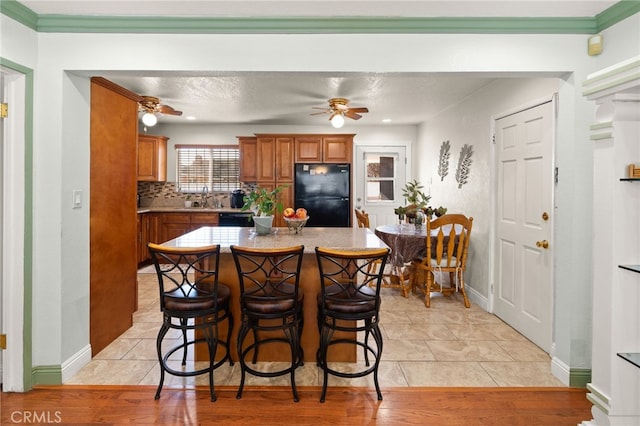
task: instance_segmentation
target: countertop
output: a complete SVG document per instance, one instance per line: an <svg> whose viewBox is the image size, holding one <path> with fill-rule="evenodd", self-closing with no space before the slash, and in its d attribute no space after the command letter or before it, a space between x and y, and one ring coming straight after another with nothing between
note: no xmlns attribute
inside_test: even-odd
<svg viewBox="0 0 640 426"><path fill-rule="evenodd" d="M315 253L316 246L338 249L369 250L389 247L368 228L354 228L350 227L338 228L314 227L304 228L300 234L296 234L286 228L274 228L270 235L258 236L253 228L247 227L209 227L205 226L164 243L164 245L175 247L198 247L208 245L221 244L221 253L230 253L229 245L236 245L255 248L267 248L288 247L298 245L305 245L304 253Z"/></svg>
<svg viewBox="0 0 640 426"><path fill-rule="evenodd" d="M220 208L211 208L193 207L189 208L183 207L137 207L137 213L169 213L173 212L178 213L211 213L230 212L237 213L241 212L246 213L252 213L248 210L243 211L239 208L224 207Z"/></svg>

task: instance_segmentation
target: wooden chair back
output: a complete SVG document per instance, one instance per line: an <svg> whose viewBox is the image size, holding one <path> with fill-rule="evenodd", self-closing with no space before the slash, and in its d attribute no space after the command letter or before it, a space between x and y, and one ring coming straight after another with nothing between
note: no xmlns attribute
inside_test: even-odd
<svg viewBox="0 0 640 426"><path fill-rule="evenodd" d="M358 210L359 209L354 209L359 229L360 228L369 228L370 225L369 218L368 214L366 212Z"/></svg>

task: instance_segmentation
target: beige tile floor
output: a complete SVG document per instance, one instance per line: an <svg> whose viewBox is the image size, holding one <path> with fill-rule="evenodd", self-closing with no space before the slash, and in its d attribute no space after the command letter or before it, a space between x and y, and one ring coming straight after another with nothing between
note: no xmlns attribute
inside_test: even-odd
<svg viewBox="0 0 640 426"><path fill-rule="evenodd" d="M550 373L550 359L547 354L496 317L473 305L467 310L457 296L432 298L431 308L425 308L421 296L413 294L404 299L395 289L383 289L381 324L384 341L382 360L379 371L381 387L444 387L477 386L481 387L508 386L565 386ZM157 385L160 376L154 340L162 317L158 309L156 276L148 267L139 271L139 310L135 313L133 326L110 345L98 354L65 384L126 385ZM322 384L322 374L314 363L307 362L295 375L298 386L318 386ZM231 367L227 364L215 370L215 385L238 386L240 379L239 364ZM165 387L189 387L208 384L206 375L193 378L181 378L166 375ZM373 386L372 376L350 380L329 376L329 386ZM246 385L289 385L288 376L269 379L247 375ZM353 368L349 363L340 368Z"/></svg>

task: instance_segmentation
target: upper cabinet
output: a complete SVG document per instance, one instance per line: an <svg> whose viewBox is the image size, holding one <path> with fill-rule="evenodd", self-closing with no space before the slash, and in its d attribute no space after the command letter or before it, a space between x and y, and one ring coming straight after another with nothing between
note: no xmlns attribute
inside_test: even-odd
<svg viewBox="0 0 640 426"><path fill-rule="evenodd" d="M240 182L261 183L274 182L279 184L293 182L294 168L294 163L351 163L352 159L353 142L354 134L257 134L253 136L238 136L240 155Z"/></svg>
<svg viewBox="0 0 640 426"><path fill-rule="evenodd" d="M295 163L351 163L352 159L353 140L354 134L336 134L334 135L301 135L295 137Z"/></svg>
<svg viewBox="0 0 640 426"><path fill-rule="evenodd" d="M240 182L293 182L295 139L291 136L286 136L259 134L256 136L246 136L238 137L240 154Z"/></svg>
<svg viewBox="0 0 640 426"><path fill-rule="evenodd" d="M257 181L257 138L253 136L238 137L239 145L240 171L240 176L239 180L242 182L253 182Z"/></svg>
<svg viewBox="0 0 640 426"><path fill-rule="evenodd" d="M138 138L137 181L158 181L162 182L166 181L167 171L167 142L169 138L164 136L160 136L140 134Z"/></svg>

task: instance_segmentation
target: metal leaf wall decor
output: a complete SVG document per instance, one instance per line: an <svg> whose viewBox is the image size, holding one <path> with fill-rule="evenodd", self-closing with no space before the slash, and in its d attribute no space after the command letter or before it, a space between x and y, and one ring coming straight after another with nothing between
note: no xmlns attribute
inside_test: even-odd
<svg viewBox="0 0 640 426"><path fill-rule="evenodd" d="M461 188L463 184L467 183L470 170L469 171L472 160L471 157L472 157L473 151L472 145L465 144L461 149L459 160L456 172L456 180L458 183L458 188Z"/></svg>
<svg viewBox="0 0 640 426"><path fill-rule="evenodd" d="M449 159L450 153L450 142L447 140L442 143L440 150L440 156L438 168L438 173L441 178L441 181L443 181L445 176L448 174Z"/></svg>

